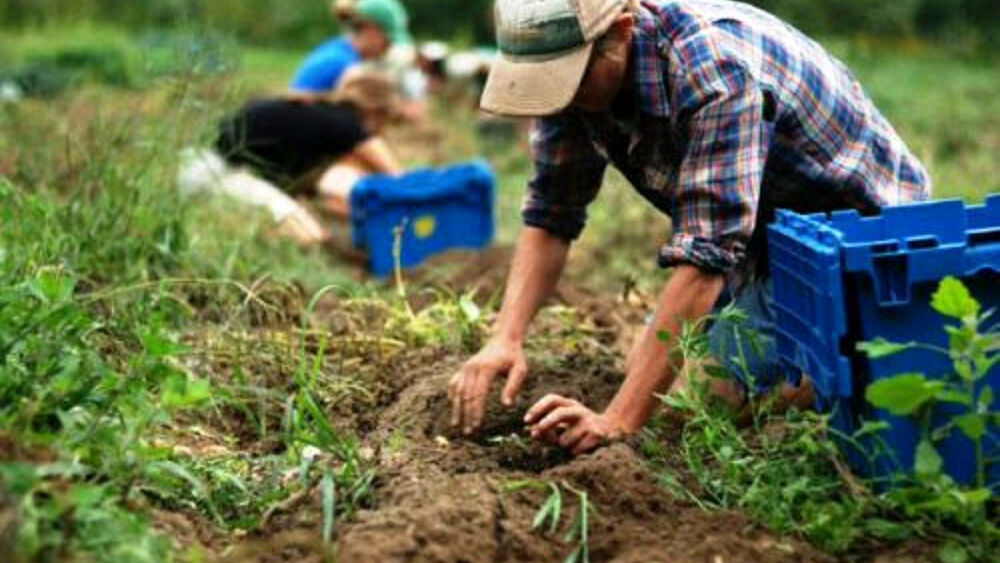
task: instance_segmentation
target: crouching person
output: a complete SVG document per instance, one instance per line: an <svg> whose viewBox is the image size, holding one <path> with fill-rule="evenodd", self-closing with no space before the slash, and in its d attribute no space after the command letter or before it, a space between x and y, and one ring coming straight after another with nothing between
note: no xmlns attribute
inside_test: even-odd
<svg viewBox="0 0 1000 563"><path fill-rule="evenodd" d="M530 371L522 347L530 321L552 291L563 270L571 243L583 230L588 206L595 199L609 163L619 169L640 195L673 221L672 238L657 253L660 266L674 269L665 282L653 318L631 347L622 388L605 408L557 395L545 397L528 411L525 420L533 435L579 454L641 429L658 403L657 395L684 384L671 357L675 341L658 335L678 335L684 322L695 322L731 301L743 308L762 341L751 349L733 341L733 329L716 322L707 334L715 359L735 375L750 372L758 383L783 384L772 339L773 319L764 244L766 229L777 207L810 213L850 207L871 215L883 207L929 198L931 183L924 169L846 68L817 44L774 16L745 4L720 0L574 0L497 0L496 17L500 54L491 71L481 103L483 109L496 114L536 117L532 139L535 168L523 208L524 229L518 241L502 307L488 344L450 380L453 425L470 434L482 424L487 393L497 376L506 377L501 400L510 406ZM735 404L757 390L736 379L714 386L717 393ZM803 389L788 388L785 395L806 404ZM747 357L742 367L729 364L740 351Z"/></svg>
<svg viewBox="0 0 1000 563"><path fill-rule="evenodd" d="M315 197L318 210L337 219L348 219L350 192L357 181L371 173L397 174L402 170L392 152L380 134L388 122L394 118L398 107L398 97L392 83L377 74L354 72L328 97L305 101L280 97L251 101L221 123L213 151L187 151L180 175L181 190L185 192L219 191L249 204L268 208L283 232L304 245L323 243L330 234L309 210L294 198L303 196Z"/></svg>

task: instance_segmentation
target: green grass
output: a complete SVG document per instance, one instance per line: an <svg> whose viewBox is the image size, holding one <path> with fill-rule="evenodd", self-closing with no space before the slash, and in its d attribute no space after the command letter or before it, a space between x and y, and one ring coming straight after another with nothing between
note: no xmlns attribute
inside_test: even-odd
<svg viewBox="0 0 1000 563"><path fill-rule="evenodd" d="M149 528L153 509L178 510L220 530L252 529L277 502L315 486L324 499L325 528L371 501L371 472L351 435L331 427L323 410L350 388L333 385L341 353L328 342L300 342L295 329L309 317L302 304L331 284L342 298L363 297L377 304L389 320L383 336L403 346L443 346L461 352L474 348L484 332L484 317L461 295L440 293L426 311L409 311L382 284L357 281L354 271L319 251L304 252L271 236L267 217L229 201L180 201L173 186L178 150L210 141L217 119L249 96L282 90L298 59L298 53L247 48L230 62L241 70L215 74L197 63L151 67L135 47L136 38L114 29L79 26L0 36L0 68L8 70L74 53L90 53L67 80L68 88L50 97L0 105L0 454L0 517L16 513L16 555L5 560L60 560L73 555L95 561L160 561L169 559L173 546ZM907 53L871 52L844 44L836 46L932 171L939 195L978 199L998 190L998 76L994 66L925 49ZM684 442L691 463L724 455L751 460L718 484L706 483L705 505L744 509L780 530L799 530L820 545L837 550L873 525L889 535L899 532L865 504L830 490L838 479L821 462L829 448L813 434L816 419L792 419L793 441L746 445L735 431L704 418L695 422ZM591 212L591 224L574 251L569 276L577 283L610 293L633 281L653 292L665 275L655 268L655 250L669 235L669 225L613 174ZM499 174L499 242L511 243L519 228L518 208L531 167L522 142L480 142L473 131L474 109L456 103L435 108L440 145L406 155L413 166L487 156ZM252 335L261 324L278 326L291 345L284 348ZM268 454L247 454L238 444L247 437L274 446ZM201 428L216 453L202 453L191 429ZM303 454L317 447L326 466ZM300 479L282 483L279 476L297 470ZM768 494L783 494L773 511ZM809 476L809 483L798 487L795 474ZM808 453L809 465L795 466Z"/></svg>

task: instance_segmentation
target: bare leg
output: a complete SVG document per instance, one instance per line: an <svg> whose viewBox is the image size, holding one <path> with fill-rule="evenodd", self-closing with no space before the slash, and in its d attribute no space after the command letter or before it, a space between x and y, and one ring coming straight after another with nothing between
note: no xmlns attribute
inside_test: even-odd
<svg viewBox="0 0 1000 563"><path fill-rule="evenodd" d="M370 173L367 167L357 159L349 156L338 161L324 172L317 183L317 191L322 201L322 209L340 219L345 220L350 217L350 193L359 180Z"/></svg>

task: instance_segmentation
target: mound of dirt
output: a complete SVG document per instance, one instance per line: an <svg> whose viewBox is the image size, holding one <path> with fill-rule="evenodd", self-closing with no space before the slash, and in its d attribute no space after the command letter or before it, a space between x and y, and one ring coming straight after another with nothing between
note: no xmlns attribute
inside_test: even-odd
<svg viewBox="0 0 1000 563"><path fill-rule="evenodd" d="M560 451L524 440L521 420L527 406L548 392L557 392L584 400L597 409L606 405L621 381L611 361L581 369L541 368L532 373L517 407L505 410L495 394L491 397L485 429L470 440L455 435L450 426L445 384L459 363L454 359L426 368L384 413L368 441L379 450L378 510L361 512L337 537L339 561L562 561L575 546L565 544L559 535L533 531L532 522L547 492L536 487L512 492L510 485L526 480L559 483L566 497L560 530L565 530L578 507L571 490L585 491L594 509L589 528L591 561L693 561L715 563L721 561L773 562L818 560L820 555L800 543L780 540L752 526L742 515L706 512L672 499L629 446L622 443L575 460Z"/></svg>
<svg viewBox="0 0 1000 563"><path fill-rule="evenodd" d="M576 546L564 544L559 536L532 530L532 521L546 493L536 489L505 493L506 486L527 476L523 471L502 469L457 474L446 466L418 463L396 471L380 488L381 508L363 513L338 537L338 557L344 561L426 561L430 562L561 561ZM706 513L697 508L677 503L658 485L631 448L621 443L593 454L533 475L539 479L562 484L566 501L559 529L564 530L579 508L568 487L586 491L593 509L589 526L591 561L764 562L816 561L822 558L808 547L791 541L783 541L753 527L743 516L729 513ZM421 448L414 448L413 455L422 456Z"/></svg>
<svg viewBox="0 0 1000 563"><path fill-rule="evenodd" d="M529 377L514 408L504 408L499 401L499 386L494 384L483 429L473 437L460 436L451 426L446 384L465 357L407 349L389 359L354 351L360 363L351 369L370 392L366 401L324 399L324 407L336 427L350 429L360 437L378 474L374 486L378 505L336 525L335 557L337 561L499 562L564 560L577 546L563 538L581 507L576 491L585 492L591 509L588 529L590 561L755 562L823 561L823 556L801 542L777 538L735 513L710 513L675 499L664 489L630 445L621 443L575 460L563 451L528 440L522 421L526 409L545 394L556 393L575 398L595 409L602 409L611 399L622 381L621 358L608 344L616 319L604 327L590 316L578 325L565 319L548 327L544 314L537 326L546 353L532 357ZM229 560L281 561L320 560L331 553L317 540L322 520L318 493L314 490L261 529L223 550ZM549 483L559 486L565 501L556 533L533 529L534 518L550 492Z"/></svg>

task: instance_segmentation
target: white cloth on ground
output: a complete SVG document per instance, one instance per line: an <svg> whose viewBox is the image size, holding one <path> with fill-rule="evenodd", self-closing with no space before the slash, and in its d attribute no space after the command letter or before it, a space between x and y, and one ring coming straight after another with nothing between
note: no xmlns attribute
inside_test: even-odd
<svg viewBox="0 0 1000 563"><path fill-rule="evenodd" d="M233 168L219 155L212 149L189 147L182 150L178 175L178 188L183 196L189 196L199 193L223 193L239 201L269 210L276 222L280 222L292 216L311 217L306 209L278 187L243 168Z"/></svg>

